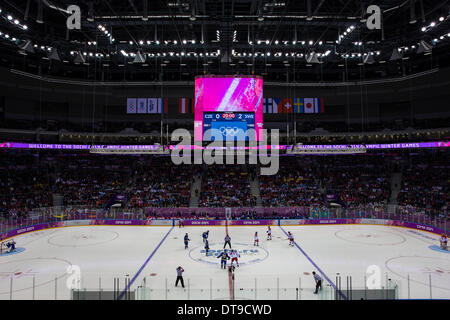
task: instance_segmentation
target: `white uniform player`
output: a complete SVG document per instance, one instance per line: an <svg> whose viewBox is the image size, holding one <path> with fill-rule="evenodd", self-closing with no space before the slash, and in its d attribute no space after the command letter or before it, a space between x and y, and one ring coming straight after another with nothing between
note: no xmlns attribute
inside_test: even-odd
<svg viewBox="0 0 450 320"><path fill-rule="evenodd" d="M294 237L291 232L288 232L289 245L292 246L294 246Z"/></svg>
<svg viewBox="0 0 450 320"><path fill-rule="evenodd" d="M440 245L441 249L446 250L447 250L447 241L448 243L447 236L444 234L443 234L440 239Z"/></svg>
<svg viewBox="0 0 450 320"><path fill-rule="evenodd" d="M270 227L271 226L268 226L268 230L266 231L267 235L267 240L272 240L272 231Z"/></svg>
<svg viewBox="0 0 450 320"><path fill-rule="evenodd" d="M238 268L239 266L238 259L240 256L240 254L236 251L238 250L232 250L230 254L231 262L231 266L233 266L233 262L236 262Z"/></svg>
<svg viewBox="0 0 450 320"><path fill-rule="evenodd" d="M254 246L259 246L259 239L258 234L259 233L255 232L254 239Z"/></svg>

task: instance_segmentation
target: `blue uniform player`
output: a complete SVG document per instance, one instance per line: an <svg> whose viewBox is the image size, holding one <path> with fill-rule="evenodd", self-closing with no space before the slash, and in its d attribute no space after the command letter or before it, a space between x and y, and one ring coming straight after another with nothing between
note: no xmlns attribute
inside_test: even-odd
<svg viewBox="0 0 450 320"><path fill-rule="evenodd" d="M216 258L220 258L221 260L221 269L226 269L226 264L228 259L229 260L230 258L226 251L224 251Z"/></svg>
<svg viewBox="0 0 450 320"><path fill-rule="evenodd" d="M7 248L11 249L8 251L11 252L12 252L16 250L15 244L17 243L13 240L12 240L6 244Z"/></svg>
<svg viewBox="0 0 450 320"><path fill-rule="evenodd" d="M189 248L188 247L188 243L190 240L187 232L185 236L184 235L184 239L185 249Z"/></svg>
<svg viewBox="0 0 450 320"><path fill-rule="evenodd" d="M205 232L204 231L202 235L203 241L203 242L207 241L209 234L209 230Z"/></svg>
<svg viewBox="0 0 450 320"><path fill-rule="evenodd" d="M206 256L208 256L209 250L210 249L208 240L205 240L205 247L204 247L206 252Z"/></svg>

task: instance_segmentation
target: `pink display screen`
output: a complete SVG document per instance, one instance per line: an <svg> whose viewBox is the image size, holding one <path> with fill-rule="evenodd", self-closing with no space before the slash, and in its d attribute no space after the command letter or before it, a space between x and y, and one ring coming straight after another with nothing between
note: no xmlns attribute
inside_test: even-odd
<svg viewBox="0 0 450 320"><path fill-rule="evenodd" d="M220 76L206 76L204 77L197 77L195 81L195 112L194 135L196 141L202 141L205 129L204 122L204 113L212 112L219 113L245 112L254 114L254 128L256 132L256 140L260 141L260 132L263 128L263 82L262 78L253 76L234 77Z"/></svg>

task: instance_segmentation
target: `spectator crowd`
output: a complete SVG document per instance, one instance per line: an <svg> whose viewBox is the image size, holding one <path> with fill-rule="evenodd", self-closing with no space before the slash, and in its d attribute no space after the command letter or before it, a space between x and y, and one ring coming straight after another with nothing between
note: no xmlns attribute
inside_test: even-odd
<svg viewBox="0 0 450 320"><path fill-rule="evenodd" d="M174 165L169 157L145 155L100 155L70 151L0 150L0 216L10 218L25 216L35 209L55 206L76 207L85 207L108 210L117 202L125 210L152 208L189 208L193 181L201 180L201 189L192 191L200 208L233 207L247 208L268 207L308 207L319 216L327 212L330 207L337 206L357 212L368 210L381 213L395 200L401 213L420 213L441 216L448 210L449 198L449 155L447 150L408 152L389 154L370 153L357 155L345 155L280 157L280 169L276 175L260 177L258 165ZM392 187L394 171L402 175L398 186ZM260 216L250 210L247 216ZM117 195L122 195L122 201L117 201Z"/></svg>

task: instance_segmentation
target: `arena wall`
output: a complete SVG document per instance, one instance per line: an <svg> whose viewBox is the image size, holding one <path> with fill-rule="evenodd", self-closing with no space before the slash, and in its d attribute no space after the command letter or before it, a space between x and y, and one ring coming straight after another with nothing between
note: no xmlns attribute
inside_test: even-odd
<svg viewBox="0 0 450 320"><path fill-rule="evenodd" d="M288 226L311 225L341 225L345 224L350 225L363 224L401 227L428 232L438 235L444 234L445 230L436 227L420 224L403 221L380 219L269 219L265 220L233 220L226 222L226 220L184 220L184 226L225 226L226 224L229 226ZM86 226L98 225L125 226L177 226L177 219L157 220L117 220L97 219L91 220L87 220L72 220L43 223L19 228L11 230L0 235L1 240L15 237L27 233L48 229L65 227Z"/></svg>

